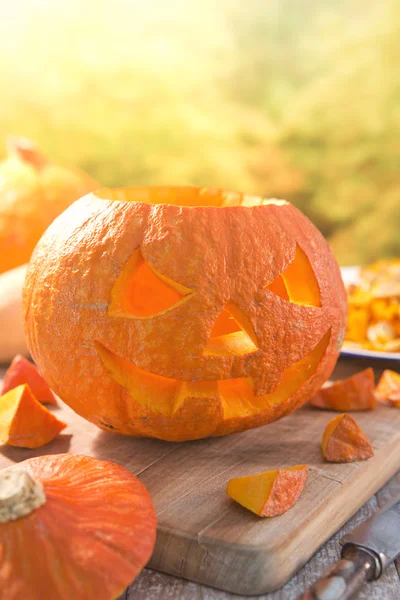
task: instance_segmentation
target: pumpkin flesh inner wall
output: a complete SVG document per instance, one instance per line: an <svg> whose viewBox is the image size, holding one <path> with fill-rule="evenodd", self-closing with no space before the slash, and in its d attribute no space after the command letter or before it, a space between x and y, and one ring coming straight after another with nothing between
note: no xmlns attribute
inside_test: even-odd
<svg viewBox="0 0 400 600"><path fill-rule="evenodd" d="M133 188L104 188L95 192L94 195L99 199L155 205L167 204L169 205L187 207L202 207L225 208L232 206L239 206L251 208L257 206L271 204L280 205L287 204L286 200L274 199L265 199L253 196L248 196L233 192L228 192L223 190L208 188L199 188L179 186L180 187L162 187L152 186L151 188L138 186Z"/></svg>
<svg viewBox="0 0 400 600"><path fill-rule="evenodd" d="M245 355L254 352L258 350L258 342L253 327L248 318L238 306L230 302L220 314L214 324L209 342L205 350L204 354L213 355L227 355L231 354L240 355Z"/></svg>
<svg viewBox="0 0 400 600"><path fill-rule="evenodd" d="M178 304L193 292L187 288L176 283L152 269L143 258L138 248L124 266L111 292L111 299L108 310L109 314L116 317L141 318L146 318L162 313Z"/></svg>
<svg viewBox="0 0 400 600"><path fill-rule="evenodd" d="M327 425L323 435L322 444L322 451L323 455L325 455L327 446L334 432L343 418L345 414L340 414L331 420Z"/></svg>
<svg viewBox="0 0 400 600"><path fill-rule="evenodd" d="M284 512L292 507L288 494L279 494L279 488L274 490L274 484L278 482L280 478L289 476L289 480L285 479L288 487L290 486L290 474L294 474L305 469L305 465L296 465L296 466L280 470L271 470L263 473L236 478L229 481L227 489L228 495L250 510L259 515L263 515L271 496L275 495L273 491L278 492L276 500L278 504L283 503Z"/></svg>
<svg viewBox="0 0 400 600"><path fill-rule="evenodd" d="M12 390L11 390L3 396L1 398L2 407L0 413L0 439L6 439L9 435L12 425L14 417L19 407L19 399L23 393L23 387L21 386Z"/></svg>
<svg viewBox="0 0 400 600"><path fill-rule="evenodd" d="M313 350L308 355L285 370L277 387L272 393L256 396L252 388L252 378L236 378L214 381L193 382L181 381L153 374L139 368L135 364L116 355L99 342L95 342L96 350L108 374L127 391L130 396L144 407L168 416L173 415L188 397L219 398L223 408L224 420L244 416L254 415L274 404L279 404L289 398L309 380L315 373L329 344L330 336L329 330Z"/></svg>
<svg viewBox="0 0 400 600"><path fill-rule="evenodd" d="M240 504L250 505L255 513L260 515L270 495L277 476L278 476L279 472L278 470L271 470L255 476L253 475L238 478L232 482L229 482L228 487L231 497L233 496L236 501L241 500L245 500Z"/></svg>
<svg viewBox="0 0 400 600"><path fill-rule="evenodd" d="M307 306L321 307L319 287L308 257L297 243L294 260L290 263L283 273L279 275L276 279L265 287L282 298L296 304Z"/></svg>

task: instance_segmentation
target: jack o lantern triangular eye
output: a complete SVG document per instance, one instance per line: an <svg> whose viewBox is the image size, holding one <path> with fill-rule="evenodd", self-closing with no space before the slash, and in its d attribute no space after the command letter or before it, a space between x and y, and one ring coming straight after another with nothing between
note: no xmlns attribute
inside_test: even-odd
<svg viewBox="0 0 400 600"><path fill-rule="evenodd" d="M309 260L305 252L297 245L294 259L279 276L265 287L265 288L284 299L296 304L317 307L321 307L319 286Z"/></svg>
<svg viewBox="0 0 400 600"><path fill-rule="evenodd" d="M111 316L143 319L152 317L163 313L184 301L193 293L191 290L159 273L145 261L140 250L138 248L123 267L111 291L111 300L107 311Z"/></svg>

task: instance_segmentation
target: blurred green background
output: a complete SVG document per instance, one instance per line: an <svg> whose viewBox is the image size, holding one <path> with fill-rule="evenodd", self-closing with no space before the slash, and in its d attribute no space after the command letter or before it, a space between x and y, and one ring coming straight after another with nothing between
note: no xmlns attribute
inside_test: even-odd
<svg viewBox="0 0 400 600"><path fill-rule="evenodd" d="M57 0L15 0L0 3L0 141L9 133L33 137L46 152L61 161L78 164L106 186L171 183L212 185L288 199L304 211L329 239L341 264L365 263L381 256L400 255L400 6L399 0L179 0Z"/></svg>

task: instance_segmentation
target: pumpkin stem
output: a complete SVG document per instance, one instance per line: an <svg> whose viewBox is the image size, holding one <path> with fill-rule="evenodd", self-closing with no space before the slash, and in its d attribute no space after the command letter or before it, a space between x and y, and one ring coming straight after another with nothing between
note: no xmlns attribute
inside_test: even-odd
<svg viewBox="0 0 400 600"><path fill-rule="evenodd" d="M8 136L7 141L7 154L10 156L15 156L19 158L23 161L31 163L31 165L39 170L45 166L48 162L48 160L44 154L37 148L36 144L27 138L15 136Z"/></svg>
<svg viewBox="0 0 400 600"><path fill-rule="evenodd" d="M43 505L47 501L42 483L33 479L28 472L20 466L6 468L0 472L0 523L5 523L28 515L33 511Z"/></svg>

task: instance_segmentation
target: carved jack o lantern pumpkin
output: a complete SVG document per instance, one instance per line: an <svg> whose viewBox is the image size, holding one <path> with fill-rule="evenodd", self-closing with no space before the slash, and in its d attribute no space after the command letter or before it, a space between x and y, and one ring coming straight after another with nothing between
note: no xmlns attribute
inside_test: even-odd
<svg viewBox="0 0 400 600"><path fill-rule="evenodd" d="M43 375L57 394L77 412L108 431L180 441L240 431L275 420L303 404L329 376L336 361L344 332L346 312L346 297L339 270L325 240L307 218L286 201L266 200L216 190L184 188L158 188L104 189L76 201L49 228L37 246L28 273L24 294L27 343Z"/></svg>

